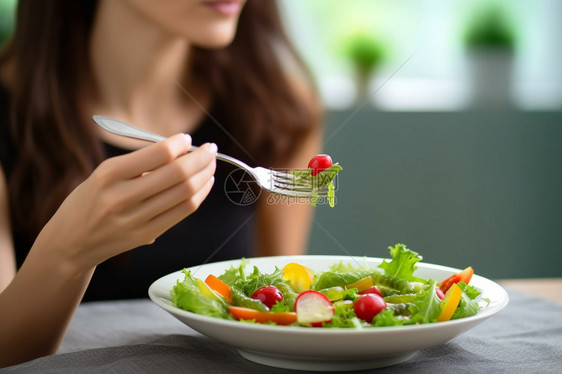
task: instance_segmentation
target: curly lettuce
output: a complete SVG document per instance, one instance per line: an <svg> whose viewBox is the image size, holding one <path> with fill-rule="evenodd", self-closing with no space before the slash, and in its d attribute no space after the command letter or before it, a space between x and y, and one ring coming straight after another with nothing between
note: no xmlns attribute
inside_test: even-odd
<svg viewBox="0 0 562 374"><path fill-rule="evenodd" d="M397 244L393 247L389 247L390 252L392 259L389 263L383 260L383 263L378 266L384 270L386 275L390 275L406 279L406 280L420 282L425 282L425 280L414 276L413 275L417 268L415 264L424 258L416 252L409 249L403 244Z"/></svg>
<svg viewBox="0 0 562 374"><path fill-rule="evenodd" d="M204 315L228 319L234 319L228 310L228 303L223 299L216 295L204 282L199 279L194 278L191 271L183 270L184 277L184 281L177 280L176 285L172 288L170 292L172 304L177 307L185 310Z"/></svg>
<svg viewBox="0 0 562 374"><path fill-rule="evenodd" d="M327 188L327 196L330 207L335 207L335 189L334 180L340 171L344 169L340 166L337 162L330 167L319 172L317 175L313 176L310 168L304 170L298 169L292 170L289 172L295 176L295 185L301 187L312 187L312 194L311 205L316 207L319 197L318 189Z"/></svg>

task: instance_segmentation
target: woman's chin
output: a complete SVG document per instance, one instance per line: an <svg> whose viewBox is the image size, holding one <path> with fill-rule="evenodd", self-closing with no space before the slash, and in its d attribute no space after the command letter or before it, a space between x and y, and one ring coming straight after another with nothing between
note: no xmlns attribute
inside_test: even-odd
<svg viewBox="0 0 562 374"><path fill-rule="evenodd" d="M228 46L234 41L235 33L226 33L220 34L218 33L213 35L206 35L208 36L199 40L192 40L193 44L199 47L209 49L217 49L224 48Z"/></svg>
<svg viewBox="0 0 562 374"><path fill-rule="evenodd" d="M232 43L236 35L237 27L237 23L233 22L223 22L225 23L220 23L201 28L195 33L191 32L189 38L192 44L202 48L215 49L226 47Z"/></svg>
<svg viewBox="0 0 562 374"><path fill-rule="evenodd" d="M221 39L205 40L206 41L200 43L194 42L193 44L201 48L208 49L219 49L224 48L230 45L232 42L234 38L227 38L229 39L223 38L225 39Z"/></svg>

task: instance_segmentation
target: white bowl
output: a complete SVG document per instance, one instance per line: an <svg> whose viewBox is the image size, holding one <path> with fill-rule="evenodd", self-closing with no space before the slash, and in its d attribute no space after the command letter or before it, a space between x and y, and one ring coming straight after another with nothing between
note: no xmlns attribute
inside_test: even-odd
<svg viewBox="0 0 562 374"><path fill-rule="evenodd" d="M408 360L419 350L441 344L465 332L479 323L502 310L508 304L508 296L505 290L494 282L478 275L474 275L470 283L482 291L482 297L490 300L489 304L474 316L446 322L419 325L367 328L361 329L313 328L249 324L200 315L174 307L171 303L170 291L178 280L185 279L180 270L158 279L149 288L149 296L157 304L185 324L202 334L237 348L243 357L254 362L270 366L292 369L323 371L344 371L368 369L393 365ZM341 261L355 265L366 264L374 268L383 261L379 258L360 258L336 256L279 256L275 257L249 258L249 266L255 265L263 272L269 273L291 262L297 262L318 272L327 270L330 265ZM422 278L440 281L460 270L453 268L419 262L415 275ZM240 265L240 260L234 260L207 264L190 268L195 278L205 279L209 274L220 275L232 265L236 266Z"/></svg>

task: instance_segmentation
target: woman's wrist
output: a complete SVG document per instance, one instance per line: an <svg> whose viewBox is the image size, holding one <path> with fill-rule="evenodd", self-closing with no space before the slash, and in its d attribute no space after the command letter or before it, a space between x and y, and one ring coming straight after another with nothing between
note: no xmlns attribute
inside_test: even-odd
<svg viewBox="0 0 562 374"><path fill-rule="evenodd" d="M48 267L54 273L65 280L74 280L79 279L85 276L90 277L97 264L91 264L85 259L80 256L80 251L76 250L72 250L71 246L44 236L41 233L33 245L25 262L37 263L40 267Z"/></svg>

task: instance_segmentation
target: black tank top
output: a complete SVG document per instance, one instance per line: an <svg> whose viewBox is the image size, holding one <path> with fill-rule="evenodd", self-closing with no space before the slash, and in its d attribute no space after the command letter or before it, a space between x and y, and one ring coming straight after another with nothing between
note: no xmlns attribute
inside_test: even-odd
<svg viewBox="0 0 562 374"><path fill-rule="evenodd" d="M209 195L197 211L170 229L150 245L140 247L110 259L97 266L92 279L84 297L83 301L141 298L147 297L147 290L151 283L160 277L174 271L199 264L243 257L251 257L255 252L255 203L240 200L231 194L227 194L229 177L237 173L229 164L218 161L214 185ZM0 86L0 161L7 180L9 180L17 153L8 135L10 98L4 87ZM227 139L220 128L207 117L191 135L195 146L211 141L217 143L220 149ZM18 268L25 258L35 238L26 237L17 232L13 232ZM129 151L104 143L107 158L124 154Z"/></svg>

